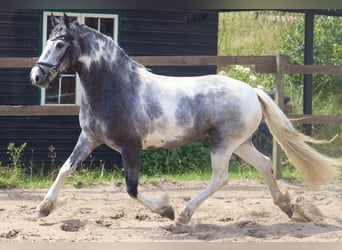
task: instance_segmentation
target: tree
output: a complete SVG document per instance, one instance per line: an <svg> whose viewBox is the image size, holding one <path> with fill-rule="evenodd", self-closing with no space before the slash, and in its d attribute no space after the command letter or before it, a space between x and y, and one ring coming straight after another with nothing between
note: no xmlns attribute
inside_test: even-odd
<svg viewBox="0 0 342 250"><path fill-rule="evenodd" d="M319 15L316 15L314 25L314 65L342 65L342 21L340 17L335 17ZM341 86L342 84L342 77L339 75L314 75L313 80L313 112L317 114L341 114L342 94ZM304 15L300 15L290 28L290 32L283 34L283 46L281 53L291 56L291 64L303 64L304 60ZM287 82L292 93L292 100L296 106L302 107L303 80L302 75L287 75Z"/></svg>

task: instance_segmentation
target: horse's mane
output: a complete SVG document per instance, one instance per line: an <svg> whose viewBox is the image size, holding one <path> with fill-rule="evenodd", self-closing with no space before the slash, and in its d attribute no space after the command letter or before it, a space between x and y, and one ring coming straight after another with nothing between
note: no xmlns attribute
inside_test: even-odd
<svg viewBox="0 0 342 250"><path fill-rule="evenodd" d="M114 47L119 54L133 66L141 68L145 68L145 66L135 61L131 58L128 55L118 44L117 42L113 40L113 38L102 33L86 25L82 24L80 24L76 21L74 21L73 33L79 37L92 36L97 40L101 40L110 47Z"/></svg>

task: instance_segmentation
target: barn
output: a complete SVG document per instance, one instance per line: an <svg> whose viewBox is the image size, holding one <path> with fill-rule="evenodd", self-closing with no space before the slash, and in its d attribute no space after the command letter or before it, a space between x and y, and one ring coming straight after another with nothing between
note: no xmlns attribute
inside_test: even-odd
<svg viewBox="0 0 342 250"><path fill-rule="evenodd" d="M106 34L113 37L130 56L144 56L199 55L217 55L218 10L199 11L159 10L143 10L125 9L123 10L83 10L79 11L57 10L22 10L0 11L0 57L36 57L40 54L51 28L49 20L51 11L56 17L64 12L73 19L97 29ZM80 132L77 115L67 116L50 114L42 116L0 116L0 162L5 165L10 162L7 148L10 142L14 142L17 146L25 142L27 143L22 159L37 165L50 164L52 160L58 165L65 161L72 150ZM40 105L73 106L79 105L80 97L79 81L73 71L63 74L49 89L40 90L31 85L29 78L29 69L12 68L8 69L0 69L0 105ZM176 75L189 76L216 73L216 66L190 66L186 67L150 67L154 72L167 75ZM92 153L91 160L115 163L120 160L118 154L105 146L101 146Z"/></svg>

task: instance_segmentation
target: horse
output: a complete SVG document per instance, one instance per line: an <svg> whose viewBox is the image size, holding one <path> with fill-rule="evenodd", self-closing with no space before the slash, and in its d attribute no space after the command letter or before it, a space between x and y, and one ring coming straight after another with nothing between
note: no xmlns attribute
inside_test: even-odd
<svg viewBox="0 0 342 250"><path fill-rule="evenodd" d="M341 160L326 156L316 151L308 144L321 142L296 130L282 111L264 91L253 87L241 81L221 75L210 75L186 77L176 77L159 75L154 73L129 57L119 45L110 38L84 25L69 20L66 14L59 18L51 16L53 28L46 45L37 62L31 69L30 78L33 85L44 88L63 71L74 69L81 80L83 91L80 107L79 120L81 132L73 151L61 167L55 180L34 213L34 217L44 217L49 215L58 202L58 194L66 179L95 148L103 144L120 153L122 158L127 193L151 211L174 221L175 215L167 194L157 198L150 198L138 191L139 177L141 161L140 156L141 150L150 150L169 149L181 146L205 137L209 139L212 176L205 189L187 203L177 219L177 223L187 224L198 207L207 199L227 183L229 162L233 153L257 169L265 179L274 202L290 219L294 212L294 207L289 198L280 191L273 173L271 160L260 152L253 146L251 137L264 117L268 127L292 163L301 172L308 187L316 187L329 181L340 174L339 168L342 164Z"/></svg>

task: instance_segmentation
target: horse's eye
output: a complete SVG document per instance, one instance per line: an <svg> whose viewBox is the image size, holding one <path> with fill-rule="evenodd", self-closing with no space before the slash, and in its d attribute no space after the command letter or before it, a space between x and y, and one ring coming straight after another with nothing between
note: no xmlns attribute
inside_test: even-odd
<svg viewBox="0 0 342 250"><path fill-rule="evenodd" d="M59 49L63 47L65 45L61 42L57 42L56 47L57 48Z"/></svg>

